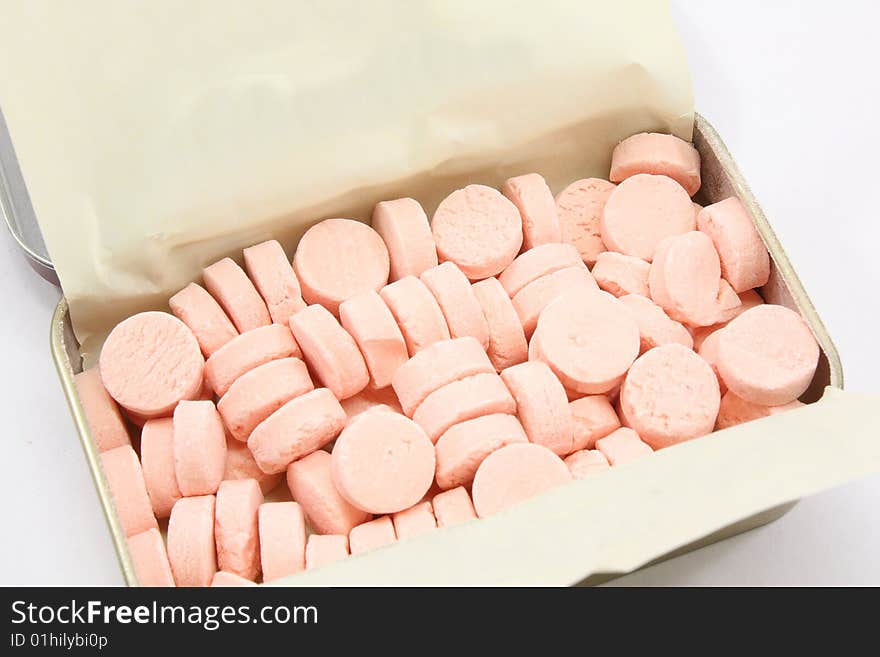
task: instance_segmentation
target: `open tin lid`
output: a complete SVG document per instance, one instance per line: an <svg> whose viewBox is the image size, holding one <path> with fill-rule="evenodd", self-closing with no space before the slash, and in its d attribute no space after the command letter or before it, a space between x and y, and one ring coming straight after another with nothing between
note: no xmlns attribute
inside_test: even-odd
<svg viewBox="0 0 880 657"><path fill-rule="evenodd" d="M165 308L168 298L223 256L240 257L241 247L275 237L291 252L302 233L315 222L335 215L368 221L374 203L407 195L419 200L429 213L446 194L473 181L496 186L512 175L539 170L554 188L580 177L607 175L611 149L619 140L639 131L671 132L689 140L694 120L689 70L667 2L563 3L510 5L503 0L386 1L356 13L348 1L267 0L258 11L232 0L214 2L210 13L179 2L171 12L161 1L132 12L112 0L86 0L87 6L38 0L10 7L0 25L0 101L37 220L69 305L72 324L88 361L113 325L137 311ZM26 213L11 213L19 235Z"/></svg>
<svg viewBox="0 0 880 657"><path fill-rule="evenodd" d="M59 281L38 225L31 201L26 188L3 114L0 107L0 211L13 237L29 263L43 278L55 285L59 285Z"/></svg>

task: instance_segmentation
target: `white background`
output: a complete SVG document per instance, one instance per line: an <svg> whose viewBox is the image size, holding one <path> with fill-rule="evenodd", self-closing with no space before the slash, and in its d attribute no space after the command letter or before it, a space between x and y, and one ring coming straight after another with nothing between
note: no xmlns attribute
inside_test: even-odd
<svg viewBox="0 0 880 657"><path fill-rule="evenodd" d="M880 276L876 265L880 235L880 75L876 67L880 60L880 4L870 1L807 2L678 0L674 3L676 19L690 57L697 107L718 129L745 174L839 348L849 390L880 392L877 354ZM0 343L6 344L7 376L0 384L0 415L4 422L0 494L5 512L0 542L0 584L123 584L105 522L49 355L48 340L49 318L60 294L28 269L9 236L0 230L0 318ZM812 585L880 584L880 475L800 502L791 513L771 525L617 580L621 584L660 585ZM826 458L834 460L834 436L829 436Z"/></svg>

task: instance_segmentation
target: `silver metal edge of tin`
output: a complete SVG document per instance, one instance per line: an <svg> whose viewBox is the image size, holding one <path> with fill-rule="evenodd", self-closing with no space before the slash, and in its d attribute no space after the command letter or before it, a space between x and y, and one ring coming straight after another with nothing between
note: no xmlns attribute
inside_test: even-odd
<svg viewBox="0 0 880 657"><path fill-rule="evenodd" d="M752 215L753 220L770 252L773 264L770 282L760 290L766 301L781 304L797 310L808 323L821 348L820 363L810 388L804 396L807 401L817 400L826 386L843 388L843 369L837 350L775 234L725 145L711 124L699 114L695 114L694 143L702 157L703 186L697 197L697 201L716 202L731 195L737 195ZM74 376L81 368L78 346L71 325L66 300L62 297L53 314L50 337L52 354L103 509L126 583L137 586L137 580L127 547L126 537L113 508L112 497L100 466L100 459L75 388ZM771 522L784 514L796 504L790 503L761 512L656 559L652 563L663 561ZM617 576L596 575L580 583L589 585L601 583Z"/></svg>
<svg viewBox="0 0 880 657"><path fill-rule="evenodd" d="M32 268L42 277L54 285L59 285L59 280L49 256L31 203L2 111L0 111L0 211L13 238Z"/></svg>

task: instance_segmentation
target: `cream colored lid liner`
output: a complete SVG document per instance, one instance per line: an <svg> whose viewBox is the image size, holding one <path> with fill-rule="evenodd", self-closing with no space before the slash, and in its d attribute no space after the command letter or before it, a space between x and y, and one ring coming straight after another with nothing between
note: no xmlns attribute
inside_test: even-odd
<svg viewBox="0 0 880 657"><path fill-rule="evenodd" d="M688 69L667 2L657 0L517 2L506 0L377 0L366 3L343 1L265 0L256 8L236 0L217 0L207 5L163 0L133 4L99 0L70 3L34 0L5 4L0 29L0 100L41 227L69 303L76 333L90 361L106 332L123 317L146 308L163 309L170 295L197 277L205 264L272 236L280 239L290 253L306 226L333 215L366 220L375 201L409 195L421 201L429 212L445 194L471 181L496 185L509 176L536 170L544 174L556 191L579 176L607 175L612 145L632 133L647 130L671 131L688 139L692 132L693 106Z"/></svg>
<svg viewBox="0 0 880 657"><path fill-rule="evenodd" d="M839 391L829 387L821 401L786 413L755 421L668 449L555 490L497 516L424 536L283 580L288 585L571 585L592 575L627 573L657 558L760 512L880 470L880 396Z"/></svg>

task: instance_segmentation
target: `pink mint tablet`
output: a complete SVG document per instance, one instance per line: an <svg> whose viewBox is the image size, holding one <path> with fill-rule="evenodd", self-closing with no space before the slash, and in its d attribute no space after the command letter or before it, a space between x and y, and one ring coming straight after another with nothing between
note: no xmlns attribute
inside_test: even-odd
<svg viewBox="0 0 880 657"><path fill-rule="evenodd" d="M353 506L340 495L332 479L332 458L329 453L319 450L300 460L289 465L287 472L287 481L292 497L301 505L310 525L314 531L320 534L341 534L346 536L353 527L371 519L371 515Z"/></svg>
<svg viewBox="0 0 880 657"><path fill-rule="evenodd" d="M737 316L752 307L763 304L764 301L760 294L755 290L747 290L738 294L741 304L737 308Z"/></svg>
<svg viewBox="0 0 880 657"><path fill-rule="evenodd" d="M516 401L518 417L530 442L545 446L556 454L563 455L572 452L573 430L573 420L564 388L548 366L544 362L532 361L514 366L503 371L500 375Z"/></svg>
<svg viewBox="0 0 880 657"><path fill-rule="evenodd" d="M147 420L151 418L137 414L127 409L120 407L122 412L127 419L133 424L138 427L142 427ZM200 394L199 396L196 398L200 398Z"/></svg>
<svg viewBox="0 0 880 657"><path fill-rule="evenodd" d="M349 556L348 539L348 535L325 534L327 535L313 534L308 537L305 554L306 566L307 569L313 569L342 559Z"/></svg>
<svg viewBox="0 0 880 657"><path fill-rule="evenodd" d="M687 192L674 180L662 175L638 174L624 180L609 196L604 208L600 225L602 239L608 250L640 258L650 262L659 243L665 238L695 230L696 224L692 204Z"/></svg>
<svg viewBox="0 0 880 657"><path fill-rule="evenodd" d="M301 505L296 502L263 503L259 508L258 517L260 557L264 583L292 575L305 569L305 549L307 537L304 512Z"/></svg>
<svg viewBox="0 0 880 657"><path fill-rule="evenodd" d="M147 491L140 463L133 449L126 445L102 452L100 456L103 471L109 487L118 518L126 536L131 536L158 526Z"/></svg>
<svg viewBox="0 0 880 657"><path fill-rule="evenodd" d="M362 414L347 426L338 437L332 453L332 478L339 492L353 506L374 514L394 513L409 507L421 500L433 481L435 466L434 447L422 429L414 422L403 415L377 412Z"/></svg>
<svg viewBox="0 0 880 657"><path fill-rule="evenodd" d="M438 439L435 450L436 458L436 482L440 489L448 489L463 485L470 485L479 466L488 455L506 445L519 442L526 443L528 439L520 421L514 415L500 414L492 414L469 420L452 426Z"/></svg>
<svg viewBox="0 0 880 657"><path fill-rule="evenodd" d="M410 356L414 355L434 343L443 340L449 339L449 329L440 306L425 284L419 279L412 276L408 276L386 286L380 290L380 295L390 310L402 333Z"/></svg>
<svg viewBox="0 0 880 657"><path fill-rule="evenodd" d="M211 581L210 587L241 587L256 586L255 582L230 572L218 571L214 575Z"/></svg>
<svg viewBox="0 0 880 657"><path fill-rule="evenodd" d="M569 403L573 421L573 433L572 450L591 450L594 446L596 441L620 427L620 421L610 401L603 395L593 395L579 398Z"/></svg>
<svg viewBox="0 0 880 657"><path fill-rule="evenodd" d="M267 473L282 472L291 463L319 449L336 437L346 423L345 412L332 392L326 388L320 388L290 400L257 426L248 439L247 444L261 470Z"/></svg>
<svg viewBox="0 0 880 657"><path fill-rule="evenodd" d="M301 351L288 327L276 324L272 324L241 334L222 347L209 358L205 367L205 376L215 393L221 397L226 394L233 382L247 372L269 361L292 356L302 357Z"/></svg>
<svg viewBox="0 0 880 657"><path fill-rule="evenodd" d="M495 276L511 263L520 250L523 242L522 218L516 206L495 189L482 185L470 185L454 192L441 202L434 214L431 225L434 239L440 261L452 261L473 281Z"/></svg>
<svg viewBox="0 0 880 657"><path fill-rule="evenodd" d="M631 428L629 420L626 416L619 397L615 403L615 411L617 414L622 426L627 428Z"/></svg>
<svg viewBox="0 0 880 657"><path fill-rule="evenodd" d="M698 229L710 237L720 257L722 276L737 293L765 285L769 279L770 267L769 253L748 212L739 199L734 196L720 202L708 206L701 211L697 218Z"/></svg>
<svg viewBox="0 0 880 657"><path fill-rule="evenodd" d="M701 205L694 202L695 203L692 203L694 209L695 215L695 217L698 217L699 213L702 211L703 207Z"/></svg>
<svg viewBox="0 0 880 657"><path fill-rule="evenodd" d="M380 389L389 386L393 375L408 357L407 345L393 315L378 293L371 290L359 294L347 300L340 305L339 311L341 325L353 338L360 350L369 371L371 385L375 388Z"/></svg>
<svg viewBox="0 0 880 657"><path fill-rule="evenodd" d="M739 296L725 279L720 279L719 289L716 298L716 303L718 307L718 315L715 322L721 323L728 322L738 315L742 312L741 308L742 302Z"/></svg>
<svg viewBox="0 0 880 657"><path fill-rule="evenodd" d="M571 480L571 474L561 458L545 447L533 444L516 444L506 446L494 452L483 461L475 475L472 492L474 507L479 518L485 518L525 501Z"/></svg>
<svg viewBox="0 0 880 657"><path fill-rule="evenodd" d="M217 492L215 506L215 541L217 552L217 560L219 569L253 581L260 572L260 563L258 521L258 511L263 501L263 495L257 481L252 478L233 481L223 481Z"/></svg>
<svg viewBox="0 0 880 657"><path fill-rule="evenodd" d="M453 424L485 415L496 413L514 414L516 410L516 403L501 378L496 373L482 373L447 384L428 395L418 407L413 415L413 420L422 427L433 443Z"/></svg>
<svg viewBox="0 0 880 657"><path fill-rule="evenodd" d="M798 314L782 306L766 304L751 308L730 322L721 332L718 343L717 368L726 385L739 397L756 404L778 406L795 400L809 388L818 363L819 347L808 325Z"/></svg>
<svg viewBox="0 0 880 657"><path fill-rule="evenodd" d="M396 539L394 528L390 516L382 516L352 528L349 534L349 541L350 551L352 555L363 553L394 543Z"/></svg>
<svg viewBox="0 0 880 657"><path fill-rule="evenodd" d="M480 343L471 336L449 340L440 341L417 353L399 368L392 380L392 387L397 395L404 413L410 417L430 393L451 382L481 373L490 373L495 371Z"/></svg>
<svg viewBox="0 0 880 657"><path fill-rule="evenodd" d="M508 295L512 297L528 284L544 276L569 267L575 267L583 265L580 255L573 245L565 243L547 243L536 247L522 253L498 276L498 280L504 288Z"/></svg>
<svg viewBox="0 0 880 657"><path fill-rule="evenodd" d="M688 330L692 334L693 344L693 349L698 352L702 344L709 336L725 326L729 322L722 322L724 323L715 324L704 327L695 327Z"/></svg>
<svg viewBox="0 0 880 657"><path fill-rule="evenodd" d="M182 495L177 483L174 459L174 431L172 418L157 418L148 421L144 424L141 435L140 453L144 480L153 510L157 518L165 518L169 516L172 507Z"/></svg>
<svg viewBox="0 0 880 657"><path fill-rule="evenodd" d="M608 392L618 384L639 353L640 335L638 324L626 306L609 294L601 291L575 291L562 294L542 312L533 339L537 346L537 357L547 363L566 388L583 394L596 394Z"/></svg>
<svg viewBox="0 0 880 657"><path fill-rule="evenodd" d="M472 288L486 318L489 334L489 342L486 351L493 366L499 372L513 365L523 362L527 359L527 342L523 328L513 304L505 290L496 278L489 278L473 284Z"/></svg>
<svg viewBox="0 0 880 657"><path fill-rule="evenodd" d="M489 344L489 329L479 302L474 294L469 281L460 269L452 262L445 262L422 273L421 280L432 294L440 307L447 324L450 336L454 338L470 336L478 340L485 349Z"/></svg>
<svg viewBox="0 0 880 657"><path fill-rule="evenodd" d="M600 225L602 211L609 196L616 186L605 180L594 178L576 180L557 195L556 202L561 231L562 241L572 244L577 248L583 261L592 266L601 252L607 251L601 236Z"/></svg>
<svg viewBox="0 0 880 657"><path fill-rule="evenodd" d="M129 553L139 585L143 587L174 587L175 583L171 570L164 542L158 529L153 528L132 536L127 539Z"/></svg>
<svg viewBox="0 0 880 657"><path fill-rule="evenodd" d="M673 135L657 133L642 133L631 136L619 143L613 151L610 178L613 182L620 182L638 174L656 174L670 177L685 189L689 196L693 196L699 189L701 184L700 173L701 162L699 153L693 145Z"/></svg>
<svg viewBox="0 0 880 657"><path fill-rule="evenodd" d="M621 388L620 397L621 410L626 419L624 423L636 431L643 441L656 450L708 434L713 430L720 403L720 393L717 378L708 363L690 349L680 344L667 344L653 349L640 356L632 365Z"/></svg>
<svg viewBox="0 0 880 657"><path fill-rule="evenodd" d="M619 397L620 385L619 385L614 388L603 395L612 403L616 403Z"/></svg>
<svg viewBox="0 0 880 657"><path fill-rule="evenodd" d="M386 244L390 258L390 281L395 281L407 276L418 276L424 271L438 264L438 258L432 233L426 214L418 202L410 198L402 198L397 200L379 202L374 208L371 222L373 229L377 231Z"/></svg>
<svg viewBox="0 0 880 657"><path fill-rule="evenodd" d="M695 230L668 239L658 248L649 276L650 297L674 320L693 326L705 326L714 324L720 315L721 308L718 298L721 284L719 259L711 240L703 233Z"/></svg>
<svg viewBox="0 0 880 657"><path fill-rule="evenodd" d="M437 528L436 520L432 509L432 505L430 501L423 501L403 511L397 512L392 518L397 541L416 537L429 532Z"/></svg>
<svg viewBox="0 0 880 657"><path fill-rule="evenodd" d="M255 479L259 484L264 495L275 489L283 477L282 473L267 474L262 471L257 464L247 444L232 437L227 437L227 457L224 471L223 480Z"/></svg>
<svg viewBox="0 0 880 657"><path fill-rule="evenodd" d="M426 492L420 501L428 501L432 500L434 496L435 496L443 490L436 484L436 481L433 481L431 487Z"/></svg>
<svg viewBox="0 0 880 657"><path fill-rule="evenodd" d="M541 357L537 348L539 346L537 341L533 340L530 346L530 360L543 362ZM584 393L575 391L568 388L564 388L569 402L570 402L589 396ZM620 385L618 384L602 395L612 403L615 402L619 393L619 389Z"/></svg>
<svg viewBox="0 0 880 657"><path fill-rule="evenodd" d="M596 442L596 447L612 466L618 466L654 452L651 446L642 441L635 431L626 427L622 427Z"/></svg>
<svg viewBox="0 0 880 657"><path fill-rule="evenodd" d="M192 282L169 299L169 305L173 313L188 326L196 338L204 356L208 357L239 334L232 322L214 298L204 288Z"/></svg>
<svg viewBox="0 0 880 657"><path fill-rule="evenodd" d="M718 371L717 365L718 349L718 343L720 336L720 331L716 331L703 340L697 352L712 368L718 379L720 392L723 396L727 391L727 387Z"/></svg>
<svg viewBox="0 0 880 657"><path fill-rule="evenodd" d="M535 347L537 347L537 342L533 340L530 346L530 362L542 362ZM563 387L565 391L567 400L570 402L585 396L581 393L576 392Z"/></svg>
<svg viewBox="0 0 880 657"><path fill-rule="evenodd" d="M289 400L315 389L304 361L297 358L282 358L265 363L247 372L235 380L217 404L217 408L229 433L238 440L245 441L256 426Z"/></svg>
<svg viewBox="0 0 880 657"><path fill-rule="evenodd" d="M347 417L347 422L349 422L362 413L367 411L379 409L400 413L402 413L399 402L393 389L389 386L384 388L378 389L366 388L359 393L340 402Z"/></svg>
<svg viewBox="0 0 880 657"><path fill-rule="evenodd" d="M712 333L727 325L731 320L751 308L764 303L760 295L754 290L748 290L738 295L740 302L729 314L732 315L724 321L705 327L697 327L693 329L694 349L698 350L704 340Z"/></svg>
<svg viewBox="0 0 880 657"><path fill-rule="evenodd" d="M782 413L805 405L801 402L796 400L785 404L774 406L764 406L748 402L729 391L722 396L720 408L716 424L716 429L720 430L758 419Z"/></svg>
<svg viewBox="0 0 880 657"><path fill-rule="evenodd" d="M600 289L619 297L630 294L649 296L648 280L650 264L640 258L609 251L600 253L591 272Z"/></svg>
<svg viewBox="0 0 880 657"><path fill-rule="evenodd" d="M130 438L120 411L116 403L107 392L103 385L98 368L93 368L80 373L75 376L75 385L95 446L99 452L130 444Z"/></svg>
<svg viewBox="0 0 880 657"><path fill-rule="evenodd" d="M192 333L182 321L167 313L150 311L134 315L118 324L111 332L102 348L99 360L100 378L111 397L124 408L146 419L168 415L179 401L194 398L201 392L204 362L198 343Z"/></svg>
<svg viewBox="0 0 880 657"><path fill-rule="evenodd" d="M620 297L620 301L631 314L639 329L641 354L657 346L673 343L681 344L689 348L693 348L693 338L685 326L669 317L662 308L645 296L631 294Z"/></svg>
<svg viewBox="0 0 880 657"><path fill-rule="evenodd" d="M433 497L432 504L438 527L448 527L464 523L477 517L469 494L466 488L460 486L437 494Z"/></svg>
<svg viewBox="0 0 880 657"><path fill-rule="evenodd" d="M577 290L587 292L599 289L590 272L584 267L578 266L565 268L537 279L524 287L513 297L512 302L526 336L530 338L534 331L540 315L547 306L564 293Z"/></svg>
<svg viewBox="0 0 880 657"><path fill-rule="evenodd" d="M554 198L544 178L535 172L507 179L502 187L502 193L518 208L522 222L522 248L526 250L545 243L557 242L561 241L561 230Z"/></svg>
<svg viewBox="0 0 880 657"><path fill-rule="evenodd" d="M308 304L321 304L337 316L339 304L356 294L370 290L377 291L388 282L390 263L388 249L379 234L368 225L351 219L334 218L322 221L314 225L302 236L294 256L293 265L302 288L302 296Z"/></svg>
<svg viewBox="0 0 880 657"><path fill-rule="evenodd" d="M181 498L173 507L168 524L167 537L167 552L175 582L181 587L208 587L217 571L214 531L215 511L215 497L211 495L200 496Z"/></svg>
<svg viewBox="0 0 880 657"><path fill-rule="evenodd" d="M213 390L209 382L204 378L201 390L196 399L199 400L203 400L214 401L215 399Z"/></svg>
<svg viewBox="0 0 880 657"><path fill-rule="evenodd" d="M175 474L180 490L183 496L206 495L216 492L223 478L226 462L226 436L221 417L212 401L183 401L175 408L173 420L173 449Z"/></svg>
<svg viewBox="0 0 880 657"><path fill-rule="evenodd" d="M310 369L324 386L330 389L338 399L344 399L358 393L368 385L370 377L365 361L354 339L339 323L337 319L325 307L318 305L312 305L290 317L290 327L303 353L304 358Z"/></svg>
<svg viewBox="0 0 880 657"><path fill-rule="evenodd" d="M225 258L203 269L203 279L206 287L232 321L239 333L243 333L271 323L271 317L264 301L242 268L230 258Z"/></svg>
<svg viewBox="0 0 880 657"><path fill-rule="evenodd" d="M596 449L587 450L586 448L573 453L565 459L565 463L574 479L582 479L610 468L610 464L602 452Z"/></svg>
<svg viewBox="0 0 880 657"><path fill-rule="evenodd" d="M274 239L242 250L247 272L264 301L274 323L286 325L290 316L306 306L302 298L300 286L292 267L281 245Z"/></svg>

